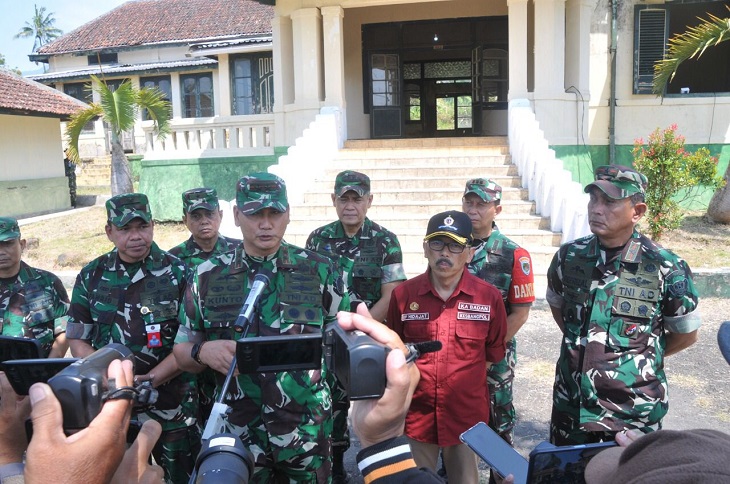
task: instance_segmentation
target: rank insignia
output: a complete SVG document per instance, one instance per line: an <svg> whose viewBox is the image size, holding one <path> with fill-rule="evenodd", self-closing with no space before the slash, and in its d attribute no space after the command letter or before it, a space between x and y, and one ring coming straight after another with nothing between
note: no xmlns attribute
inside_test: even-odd
<svg viewBox="0 0 730 484"><path fill-rule="evenodd" d="M625 313L630 311L631 309L631 305L627 300L626 302L625 300L620 303L620 307L621 311L625 312Z"/></svg>
<svg viewBox="0 0 730 484"><path fill-rule="evenodd" d="M529 275L531 271L530 263L530 259L527 257L520 257L519 261L522 272L526 275Z"/></svg>
<svg viewBox="0 0 730 484"><path fill-rule="evenodd" d="M416 302L411 302L410 306L409 304L409 309L413 311L417 311L420 307L418 303Z"/></svg>

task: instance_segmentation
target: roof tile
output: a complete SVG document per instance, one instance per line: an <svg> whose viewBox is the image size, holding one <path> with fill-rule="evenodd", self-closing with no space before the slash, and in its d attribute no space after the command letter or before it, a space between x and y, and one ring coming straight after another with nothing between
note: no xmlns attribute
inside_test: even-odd
<svg viewBox="0 0 730 484"><path fill-rule="evenodd" d="M64 119L76 112L89 106L57 90L28 79L24 78L4 69L0 69L0 111L16 111L22 113L51 115Z"/></svg>
<svg viewBox="0 0 730 484"><path fill-rule="evenodd" d="M47 55L121 48L160 43L182 43L195 40L221 38L229 36L256 35L272 33L271 21L274 15L273 7L261 4L253 0L139 0L128 2L87 23L39 49L37 55Z"/></svg>

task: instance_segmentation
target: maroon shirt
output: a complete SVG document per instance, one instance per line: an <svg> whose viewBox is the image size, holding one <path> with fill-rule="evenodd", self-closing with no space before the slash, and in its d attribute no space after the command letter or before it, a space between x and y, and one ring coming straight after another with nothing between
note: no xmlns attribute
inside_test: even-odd
<svg viewBox="0 0 730 484"><path fill-rule="evenodd" d="M443 301L431 284L428 271L396 287L391 298L386 322L406 343L439 340L443 345L442 351L425 354L416 361L421 374L421 379L415 391L406 419L405 433L409 437L420 442L436 444L443 447L459 444L459 435L478 422L489 419L489 396L486 378L486 362L499 362L505 356L506 312L500 292L492 285L470 274L465 270L461 280L447 301Z"/></svg>

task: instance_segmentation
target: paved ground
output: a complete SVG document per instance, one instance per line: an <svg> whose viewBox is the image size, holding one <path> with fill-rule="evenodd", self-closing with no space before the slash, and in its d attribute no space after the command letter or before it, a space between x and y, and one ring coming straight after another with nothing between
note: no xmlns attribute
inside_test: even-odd
<svg viewBox="0 0 730 484"><path fill-rule="evenodd" d="M685 351L667 359L666 366L670 389L670 410L664 422L666 429L712 428L730 433L730 369L718 349L716 336L721 321L730 320L730 299L708 299L701 300L700 309L704 319L699 342ZM531 313L530 318L518 335L518 363L515 387L515 398L518 414L518 421L515 433L517 450L525 455L540 442L547 439L555 361L559 351L559 332L543 299L537 302ZM346 455L346 461L354 484L363 482L355 463L355 455L360 449L359 443L353 438L353 444Z"/></svg>

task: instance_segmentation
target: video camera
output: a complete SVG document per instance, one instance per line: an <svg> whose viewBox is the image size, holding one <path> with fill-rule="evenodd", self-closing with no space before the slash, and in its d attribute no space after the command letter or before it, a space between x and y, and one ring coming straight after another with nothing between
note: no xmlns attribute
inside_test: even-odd
<svg viewBox="0 0 730 484"><path fill-rule="evenodd" d="M32 384L40 382L48 383L61 405L63 414L63 427L66 434L70 435L88 426L99 413L106 400L121 398L134 400L136 406L152 405L157 400L157 392L147 381L136 387L119 387L107 377L108 366L115 359L134 361L132 351L122 344L111 343L82 359L32 359L10 360L3 362L3 367L13 388L19 395L26 394Z"/></svg>

